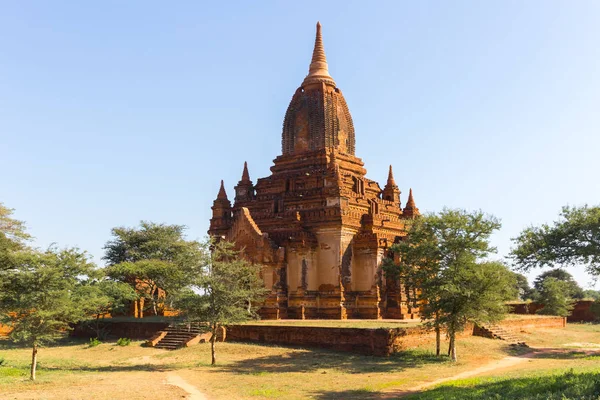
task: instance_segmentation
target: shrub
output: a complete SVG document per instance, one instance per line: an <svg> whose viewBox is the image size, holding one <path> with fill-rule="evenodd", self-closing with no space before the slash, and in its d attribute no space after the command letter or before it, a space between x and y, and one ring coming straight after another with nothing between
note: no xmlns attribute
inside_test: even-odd
<svg viewBox="0 0 600 400"><path fill-rule="evenodd" d="M131 339L127 338L119 338L116 344L119 346L126 346L130 345L131 341Z"/></svg>
<svg viewBox="0 0 600 400"><path fill-rule="evenodd" d="M4 357L0 357L0 366L4 366L6 361Z"/></svg>
<svg viewBox="0 0 600 400"><path fill-rule="evenodd" d="M89 345L89 347L95 347L102 343L101 342L98 338L90 338Z"/></svg>

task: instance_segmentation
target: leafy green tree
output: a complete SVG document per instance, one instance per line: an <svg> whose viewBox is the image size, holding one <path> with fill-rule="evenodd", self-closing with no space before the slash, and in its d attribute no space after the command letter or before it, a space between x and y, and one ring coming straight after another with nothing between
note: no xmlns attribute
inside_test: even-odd
<svg viewBox="0 0 600 400"><path fill-rule="evenodd" d="M516 287L518 295L519 300L533 300L536 294L536 290L532 289L529 284L526 276L522 274L514 272L514 277L516 281Z"/></svg>
<svg viewBox="0 0 600 400"><path fill-rule="evenodd" d="M30 379L35 381L38 349L41 345L55 341L69 328L69 324L85 318L85 290L82 290L82 280L93 271L94 266L88 259L86 254L74 249L60 251L53 249L42 252L28 249L24 249L9 256L10 268L0 271L0 323L6 324L12 327L10 337L13 341L31 346L32 356Z"/></svg>
<svg viewBox="0 0 600 400"><path fill-rule="evenodd" d="M130 302L137 299L137 294L130 285L122 282L109 280L100 278L91 280L81 287L81 292L85 297L85 301L82 305L84 309L86 316L93 318L82 322L91 327L95 332L97 338L104 339L105 333L102 328L101 319L104 315L122 312Z"/></svg>
<svg viewBox="0 0 600 400"><path fill-rule="evenodd" d="M516 293L514 276L508 268L499 262L478 262L466 260L461 260L442 272L442 284L440 288L439 305L442 311L440 322L445 328L450 340L449 352L453 361L457 361L456 348L456 334L464 330L468 323L485 324L495 322L502 319L507 312L506 301L513 299Z"/></svg>
<svg viewBox="0 0 600 400"><path fill-rule="evenodd" d="M582 299L584 296L584 292L583 290L574 279L572 275L563 269L557 268L542 273L535 279L534 283L534 287L539 294L543 289L543 284L546 279L553 278L566 283L565 288L567 288L567 293L571 298L578 299Z"/></svg>
<svg viewBox="0 0 600 400"><path fill-rule="evenodd" d="M14 210L6 207L0 201L0 236L13 242L14 243L22 243L26 241L31 239L31 237L26 231L24 222L17 220L12 217Z"/></svg>
<svg viewBox="0 0 600 400"><path fill-rule="evenodd" d="M516 296L514 275L504 266L497 262L482 262L486 257L495 252L489 241L492 233L501 226L496 218L479 211L470 213L463 210L444 209L441 213L424 216L414 222L405 240L391 247L399 262L388 262L384 267L386 274L395 274L420 289L418 297L422 316L428 320L427 324L435 329L438 337L436 348L439 355L439 333L442 328L450 339L449 352L453 360L457 361L456 346L456 334L465 328L467 322L488 323L501 319L507 311L504 302Z"/></svg>
<svg viewBox="0 0 600 400"><path fill-rule="evenodd" d="M589 289L591 290L584 290L583 294L583 298L587 299L600 300L600 291Z"/></svg>
<svg viewBox="0 0 600 400"><path fill-rule="evenodd" d="M158 315L159 304L165 302L165 295L185 285L189 270L195 268L202 256L201 246L198 242L185 240L184 234L185 226L160 224L142 221L139 228L129 228L119 227L112 230L113 238L105 246L106 253L104 258L107 262L106 273L111 279L129 284L138 293L138 316L142 318L145 300L150 300L154 314Z"/></svg>
<svg viewBox="0 0 600 400"><path fill-rule="evenodd" d="M545 306L537 312L540 314L562 316L564 317L570 315L575 302L569 294L570 288L569 284L566 282L553 277L549 277L544 279L539 292L539 302Z"/></svg>
<svg viewBox="0 0 600 400"><path fill-rule="evenodd" d="M31 236L25 231L25 224L21 221L11 218L14 210L6 207L0 201L0 270L2 270L10 267L8 257L12 251L13 252L22 249L31 238Z"/></svg>
<svg viewBox="0 0 600 400"><path fill-rule="evenodd" d="M256 310L268 292L260 276L262 266L248 262L240 257L233 244L223 240L205 244L205 250L210 247L210 251L206 251L204 261L191 271L190 279L192 283L188 286L186 291L182 292L176 302L176 306L188 320L208 323L211 334L211 364L215 365L216 361L215 342L220 328L227 324L238 323L257 317Z"/></svg>
<svg viewBox="0 0 600 400"><path fill-rule="evenodd" d="M513 239L516 246L511 252L511 257L518 267L524 270L541 267L569 266L578 264L585 265L588 272L594 276L600 276L600 206L590 207L586 205L582 207L563 207L559 220L550 225L544 224L538 227L529 227L522 231L518 237Z"/></svg>

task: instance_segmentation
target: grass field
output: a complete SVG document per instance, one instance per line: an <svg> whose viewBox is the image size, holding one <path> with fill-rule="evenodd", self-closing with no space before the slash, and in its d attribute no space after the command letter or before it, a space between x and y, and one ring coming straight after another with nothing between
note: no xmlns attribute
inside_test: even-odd
<svg viewBox="0 0 600 400"><path fill-rule="evenodd" d="M320 350L232 343L217 343L218 366L210 367L209 346L203 344L171 352L141 346L141 342L133 342L130 346L121 347L109 342L90 349L85 342L68 343L39 350L38 382L32 383L27 380L30 350L14 346L0 339L0 358L6 359L0 368L0 399L145 399L149 396L167 400L186 397L183 390L165 383L170 375L175 374L196 387L210 399L262 399L275 398L298 399L344 399L395 398L394 391L408 390L419 384L454 375L521 352L507 346L505 342L477 337L469 337L458 341L459 363L455 365L432 355L433 344L387 358L373 357ZM555 347L563 350L530 358L513 368L494 371L470 379L450 382L412 397L425 399L520 398L523 386L534 387L539 394L562 387L574 387L590 393L597 385L592 379L600 367L600 352L590 353L582 348L595 344L600 347L600 325L573 325L563 329L549 329L525 334L529 343L546 347ZM564 393L579 397L583 392ZM572 368L574 373L565 375Z"/></svg>

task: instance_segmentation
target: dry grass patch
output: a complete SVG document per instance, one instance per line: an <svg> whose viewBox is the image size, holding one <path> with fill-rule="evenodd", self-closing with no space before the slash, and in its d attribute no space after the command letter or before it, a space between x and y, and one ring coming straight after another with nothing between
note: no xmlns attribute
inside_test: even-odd
<svg viewBox="0 0 600 400"><path fill-rule="evenodd" d="M458 341L459 362L455 365L432 355L433 343L389 357L376 357L323 350L236 343L217 343L217 367L210 367L210 348L206 343L172 352L139 346L142 342L134 342L129 346L121 347L109 342L89 349L85 342L69 343L40 350L39 382L31 383L27 380L30 350L12 346L6 341L0 341L0 356L6 359L5 366L0 366L0 393L6 398L107 399L143 399L149 396L169 400L186 395L180 388L164 384L168 373L175 373L207 395L208 399L264 399L275 398L298 399L363 399L374 398L385 392L409 389L422 383L456 375L511 355L522 355L523 349L509 347L506 342L476 337L468 337ZM567 349L558 355L535 356L507 371L492 371L483 377L518 377L543 371L562 371L572 367L582 371L597 367L599 359L595 354L584 353L582 349L562 347L570 343L600 343L600 325L569 324L566 329L541 329L535 333L525 334L527 342L539 347L551 347Z"/></svg>
<svg viewBox="0 0 600 400"><path fill-rule="evenodd" d="M264 320L260 321L253 321L246 323L247 325L288 326L324 327L337 328L365 328L369 329L386 328L403 328L419 326L422 322L419 320Z"/></svg>

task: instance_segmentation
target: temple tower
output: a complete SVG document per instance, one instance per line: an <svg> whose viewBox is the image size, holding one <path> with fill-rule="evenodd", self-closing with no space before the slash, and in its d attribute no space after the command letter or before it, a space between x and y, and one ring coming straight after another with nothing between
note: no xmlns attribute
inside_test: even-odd
<svg viewBox="0 0 600 400"><path fill-rule="evenodd" d="M355 129L346 100L331 75L324 48L321 25L317 23L315 42L308 73L293 95L285 115L282 130L282 154L274 159L270 175L252 183L245 163L241 179L235 187L235 201L233 208L223 201L221 193L215 202L209 235L223 235L244 250L244 256L265 266L263 277L271 293L260 313L264 318L356 318L407 317L402 308L402 292L397 285L388 290L380 265L389 246L406 235L406 225L418 212L411 195L403 212L400 203L400 191L395 182L391 167L385 188L367 177L363 161L355 155Z"/></svg>

